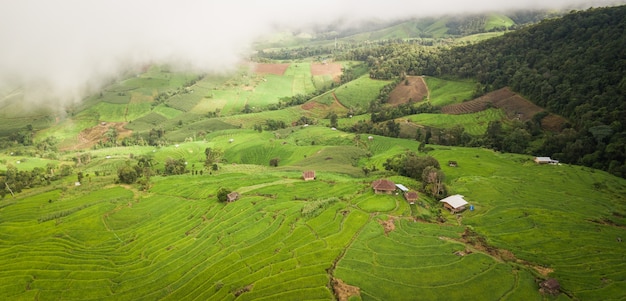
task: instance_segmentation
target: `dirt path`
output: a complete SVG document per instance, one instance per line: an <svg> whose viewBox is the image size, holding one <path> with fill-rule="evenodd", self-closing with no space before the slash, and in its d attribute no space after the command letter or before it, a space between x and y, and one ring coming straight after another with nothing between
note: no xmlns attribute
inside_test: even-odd
<svg viewBox="0 0 626 301"><path fill-rule="evenodd" d="M333 97L336 105L342 108L347 110L348 108L343 105L338 99L334 91L333 90L332 95Z"/></svg>
<svg viewBox="0 0 626 301"><path fill-rule="evenodd" d="M424 76L421 76L419 77L423 84L426 89L427 93L426 97L426 101L430 102L430 90L427 85L424 79Z"/></svg>

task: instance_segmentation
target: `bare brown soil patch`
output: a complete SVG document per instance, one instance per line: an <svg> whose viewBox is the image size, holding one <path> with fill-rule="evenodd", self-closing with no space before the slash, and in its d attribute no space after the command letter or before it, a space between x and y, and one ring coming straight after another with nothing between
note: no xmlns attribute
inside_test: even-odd
<svg viewBox="0 0 626 301"><path fill-rule="evenodd" d="M335 295L339 301L347 301L350 297L355 296L360 296L360 288L358 287L349 285L344 282L341 279L335 278L331 281Z"/></svg>
<svg viewBox="0 0 626 301"><path fill-rule="evenodd" d="M259 74L266 74L283 75L290 64L288 63L277 64L261 63L252 63L251 66L251 70L256 73Z"/></svg>
<svg viewBox="0 0 626 301"><path fill-rule="evenodd" d="M378 220L379 224L381 224L382 225L384 229L385 235L388 235L388 233L394 231L395 229L395 218L393 217L389 217L389 219L385 221L386 220Z"/></svg>
<svg viewBox="0 0 626 301"><path fill-rule="evenodd" d="M555 132L559 132L563 129L566 122L567 122L566 119L560 116L552 114L547 115L549 116L544 117L541 121L541 127L547 130Z"/></svg>
<svg viewBox="0 0 626 301"><path fill-rule="evenodd" d="M313 76L328 75L332 76L334 82L340 82L340 77L342 73L342 65L339 63L311 63L311 72Z"/></svg>
<svg viewBox="0 0 626 301"><path fill-rule="evenodd" d="M444 106L441 113L450 114L464 114L480 112L489 108L494 107L503 110L509 119L517 119L525 122L531 120L533 116L545 110L507 88L504 88L491 92L473 100L461 103ZM543 129L554 131L560 131L565 123L565 119L556 115L550 114L541 121Z"/></svg>
<svg viewBox="0 0 626 301"><path fill-rule="evenodd" d="M546 277L551 273L555 271L551 268L544 267L540 266L533 266L534 269L540 274L545 277Z"/></svg>
<svg viewBox="0 0 626 301"><path fill-rule="evenodd" d="M418 102L422 100L427 97L428 93L428 89L422 77L420 76L407 76L405 81L400 82L389 95L388 104L395 106L411 102Z"/></svg>
<svg viewBox="0 0 626 301"><path fill-rule="evenodd" d="M75 144L61 150L75 150L91 148L95 145L100 141L107 141L105 134L110 128L116 128L118 135L118 140L131 136L132 131L123 127L128 123L124 122L117 122L119 123L109 122L107 123L103 122L96 126L89 128L85 129L79 133L77 139L79 141Z"/></svg>

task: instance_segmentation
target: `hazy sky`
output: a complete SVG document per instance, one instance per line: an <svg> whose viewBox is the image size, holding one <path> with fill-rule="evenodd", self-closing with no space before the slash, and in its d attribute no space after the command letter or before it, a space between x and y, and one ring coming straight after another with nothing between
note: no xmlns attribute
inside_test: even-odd
<svg viewBox="0 0 626 301"><path fill-rule="evenodd" d="M507 9L605 6L608 1L550 0L477 0L471 1L449 0L369 0L262 1L244 0L169 0L1 0L0 5L0 104L10 88L23 87L26 99L56 106L76 101L100 88L104 79L112 77L128 66L153 62L168 62L183 66L192 66L198 70L211 71L231 67L249 50L248 46L258 36L285 25L296 27L341 20L384 19L491 11L502 11Z"/></svg>

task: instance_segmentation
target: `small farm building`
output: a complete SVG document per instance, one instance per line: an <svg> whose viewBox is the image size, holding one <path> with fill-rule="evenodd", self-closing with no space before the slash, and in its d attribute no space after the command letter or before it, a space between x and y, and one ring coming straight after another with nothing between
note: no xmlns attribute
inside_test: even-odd
<svg viewBox="0 0 626 301"><path fill-rule="evenodd" d="M456 194L458 195L453 195L440 200L440 202L444 203L444 207L451 211L450 212L454 213L459 212L465 210L465 206L469 203L465 201L462 195Z"/></svg>
<svg viewBox="0 0 626 301"><path fill-rule="evenodd" d="M239 199L240 198L240 194L237 192L233 191L227 195L227 202L233 202Z"/></svg>
<svg viewBox="0 0 626 301"><path fill-rule="evenodd" d="M560 285L558 281L554 278L550 278L540 283L540 290L542 293L546 293L555 295L559 293L560 289Z"/></svg>
<svg viewBox="0 0 626 301"><path fill-rule="evenodd" d="M458 167L458 165L457 161L450 160L449 162L448 160L448 166L451 167Z"/></svg>
<svg viewBox="0 0 626 301"><path fill-rule="evenodd" d="M396 184L395 186L400 190L403 192L407 192L410 190L402 184Z"/></svg>
<svg viewBox="0 0 626 301"><path fill-rule="evenodd" d="M418 193L414 191L409 191L411 192L405 192L404 195L405 198L409 204L415 204L415 203L418 199L419 198Z"/></svg>
<svg viewBox="0 0 626 301"><path fill-rule="evenodd" d="M373 187L375 193L378 194L392 194L396 189L395 183L389 180L385 179L381 179L374 181L372 184L372 189Z"/></svg>
<svg viewBox="0 0 626 301"><path fill-rule="evenodd" d="M314 180L316 179L315 171L304 171L303 174L303 178L305 181Z"/></svg>
<svg viewBox="0 0 626 301"><path fill-rule="evenodd" d="M540 164L558 164L559 162L558 160L554 160L549 157L535 157L534 160L535 163Z"/></svg>

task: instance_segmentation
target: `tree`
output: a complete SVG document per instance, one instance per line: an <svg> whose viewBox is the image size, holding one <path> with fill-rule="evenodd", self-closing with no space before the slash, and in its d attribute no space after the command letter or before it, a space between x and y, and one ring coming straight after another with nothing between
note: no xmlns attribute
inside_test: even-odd
<svg viewBox="0 0 626 301"><path fill-rule="evenodd" d="M138 178L138 174L137 174L136 170L127 163L119 168L118 169L118 178L119 182L126 184L132 184L136 182Z"/></svg>
<svg viewBox="0 0 626 301"><path fill-rule="evenodd" d="M204 152L205 154L205 160L204 164L205 168L209 168L214 164L218 163L223 153L220 149L207 147Z"/></svg>
<svg viewBox="0 0 626 301"><path fill-rule="evenodd" d="M116 146L117 144L117 139L119 135L117 129L114 127L110 127L105 134L105 135L112 146Z"/></svg>
<svg viewBox="0 0 626 301"><path fill-rule="evenodd" d="M183 158L179 159L168 158L166 161L164 171L166 175L179 175L183 174L187 172L186 167L186 162Z"/></svg>
<svg viewBox="0 0 626 301"><path fill-rule="evenodd" d="M217 192L217 197L218 201L224 203L228 201L228 194L232 192L230 189L224 187L220 187Z"/></svg>
<svg viewBox="0 0 626 301"><path fill-rule="evenodd" d="M338 127L338 117L336 113L334 112L332 112L329 117L330 121L330 126L336 128Z"/></svg>
<svg viewBox="0 0 626 301"><path fill-rule="evenodd" d="M422 173L422 183L423 187L431 196L436 197L445 196L446 192L444 181L445 179L445 174L440 170L432 166L427 166Z"/></svg>

